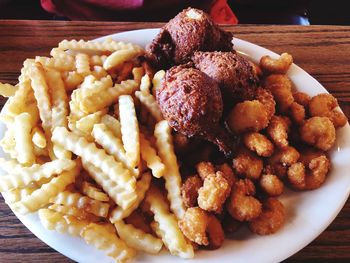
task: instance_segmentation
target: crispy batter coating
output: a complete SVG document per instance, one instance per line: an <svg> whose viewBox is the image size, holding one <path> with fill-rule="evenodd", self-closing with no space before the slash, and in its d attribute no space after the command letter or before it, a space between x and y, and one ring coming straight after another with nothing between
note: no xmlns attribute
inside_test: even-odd
<svg viewBox="0 0 350 263"><path fill-rule="evenodd" d="M296 102L294 102L290 105L289 110L289 115L294 122L295 123L300 125L301 124L302 124L305 119L306 115L306 112L304 106Z"/></svg>
<svg viewBox="0 0 350 263"><path fill-rule="evenodd" d="M293 95L295 102L296 102L301 105L302 105L306 108L308 108L309 103L311 99L311 97L307 94L303 92L297 91L298 92L294 92Z"/></svg>
<svg viewBox="0 0 350 263"><path fill-rule="evenodd" d="M307 120L306 120L304 124L300 127L300 136L303 141L311 145L315 146L315 147L324 151L331 149L335 142L336 137L335 128L331 120L327 117L313 117Z"/></svg>
<svg viewBox="0 0 350 263"><path fill-rule="evenodd" d="M309 163L301 162L292 165L288 170L288 177L290 185L295 189L300 190L311 190L319 188L324 182L329 171L330 167L330 162L325 155L322 155L311 159Z"/></svg>
<svg viewBox="0 0 350 263"><path fill-rule="evenodd" d="M199 207L206 211L213 212L220 214L222 210L223 205L227 198L230 194L231 188L223 173L221 171L217 171L216 174L207 175L204 181L203 185L198 191L198 203Z"/></svg>
<svg viewBox="0 0 350 263"><path fill-rule="evenodd" d="M251 231L259 235L267 235L272 234L279 230L283 225L285 221L285 210L284 206L278 199L274 198L268 198L263 204L263 210L259 217L249 222L249 227Z"/></svg>
<svg viewBox="0 0 350 263"><path fill-rule="evenodd" d="M210 214L198 207L194 207L186 210L184 217L179 221L179 226L184 235L190 240L200 245L209 246L209 248L215 249L221 246L224 240L224 233L221 224L215 216Z"/></svg>
<svg viewBox="0 0 350 263"><path fill-rule="evenodd" d="M276 150L273 155L269 158L268 157L267 163L269 164L270 172L277 175L279 178L283 178L286 176L288 167L297 162L300 156L299 152L293 147L289 146L284 148Z"/></svg>
<svg viewBox="0 0 350 263"><path fill-rule="evenodd" d="M347 118L342 112L337 109L338 105L336 98L335 98L330 94L324 93L313 97L312 98L309 104L309 111L311 116L313 116L328 117L333 123L335 127L336 128L344 126L347 122Z"/></svg>
<svg viewBox="0 0 350 263"><path fill-rule="evenodd" d="M277 59L272 59L269 55L261 57L259 65L264 72L270 74L284 74L286 73L293 62L293 58L290 54L286 53L282 53L280 57Z"/></svg>
<svg viewBox="0 0 350 263"><path fill-rule="evenodd" d="M267 157L271 156L274 150L274 146L272 142L265 136L264 135L257 132L251 132L246 134L245 134L243 138L243 141L246 147L250 150L257 153L257 155L265 157Z"/></svg>
<svg viewBox="0 0 350 263"><path fill-rule="evenodd" d="M236 180L236 176L234 174L231 166L226 163L222 163L224 164L218 165L216 166L216 170L219 171L221 171L223 174L229 184L231 188L232 186Z"/></svg>
<svg viewBox="0 0 350 263"><path fill-rule="evenodd" d="M272 94L270 90L263 88L260 87L256 89L255 95L255 99L256 99L262 103L264 105L267 112L268 117L269 121L271 118L275 113L276 103Z"/></svg>
<svg viewBox="0 0 350 263"><path fill-rule="evenodd" d="M186 178L181 188L181 192L183 201L185 206L188 207L192 207L197 206L198 190L202 187L203 183L201 179L198 175L193 175Z"/></svg>
<svg viewBox="0 0 350 263"><path fill-rule="evenodd" d="M290 121L287 117L274 115L271 119L269 125L267 128L267 132L270 137L273 141L277 147L282 148L286 147L289 145L288 138L289 129L290 125Z"/></svg>
<svg viewBox="0 0 350 263"><path fill-rule="evenodd" d="M258 131L268 126L269 121L269 117L267 111L265 107L262 103L257 100L251 101L246 101L236 104L229 114L227 119L227 123L231 131L237 134L244 132L251 131Z"/></svg>
<svg viewBox="0 0 350 263"><path fill-rule="evenodd" d="M284 185L282 181L276 175L272 174L263 174L261 177L259 182L262 189L262 190L270 196L275 197L273 196L278 196L282 194L284 190Z"/></svg>
<svg viewBox="0 0 350 263"><path fill-rule="evenodd" d="M233 166L234 170L238 175L248 177L246 178L253 179L257 179L260 177L263 167L263 163L262 159L261 159L252 152L244 148L240 149L236 156L233 160Z"/></svg>
<svg viewBox="0 0 350 263"><path fill-rule="evenodd" d="M210 175L215 174L215 169L214 165L210 162L203 162L205 161L198 163L196 166L197 171L199 175L202 179L203 180L205 180L206 177Z"/></svg>
<svg viewBox="0 0 350 263"><path fill-rule="evenodd" d="M287 111L287 110L294 101L294 98L292 92L292 84L290 80L286 75L274 74L273 75L269 75L264 81L264 87L270 90L273 95L275 100L277 104L277 108L281 114L282 113L283 113Z"/></svg>
<svg viewBox="0 0 350 263"><path fill-rule="evenodd" d="M254 197L255 191L255 187L252 181L248 179L241 180L240 179L233 186L230 197L227 203L227 209L231 216L235 219L239 221L250 221L259 216L262 210L262 206L259 200Z"/></svg>

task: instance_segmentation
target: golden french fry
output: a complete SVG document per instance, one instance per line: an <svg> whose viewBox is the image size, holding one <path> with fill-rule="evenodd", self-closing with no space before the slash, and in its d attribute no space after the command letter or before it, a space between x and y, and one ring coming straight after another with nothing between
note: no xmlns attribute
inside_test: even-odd
<svg viewBox="0 0 350 263"><path fill-rule="evenodd" d="M83 117L79 120L77 121L75 125L77 129L79 129L85 136L90 135L93 129L94 125L100 122L101 120L101 116L105 114L107 110L102 110L88 115Z"/></svg>
<svg viewBox="0 0 350 263"><path fill-rule="evenodd" d="M165 71L163 70L159 70L161 71L156 72L152 80L153 87L152 90L152 94L156 94L156 91L162 84L163 79L165 75Z"/></svg>
<svg viewBox="0 0 350 263"><path fill-rule="evenodd" d="M156 120L158 122L164 119L163 118L163 117L159 107L153 95L144 93L145 92L137 91L136 90L135 95L140 101L147 109L152 115Z"/></svg>
<svg viewBox="0 0 350 263"><path fill-rule="evenodd" d="M55 69L59 71L71 71L76 69L75 64L74 58L72 56L66 57L52 57L52 58L36 56L35 61L37 63L39 63L47 68L50 68Z"/></svg>
<svg viewBox="0 0 350 263"><path fill-rule="evenodd" d="M151 144L141 132L140 135L140 143L141 155L142 159L146 162L148 169L149 167L152 171L153 176L159 178L163 176L165 171L165 167L160 158L157 154L155 149L151 146Z"/></svg>
<svg viewBox="0 0 350 263"><path fill-rule="evenodd" d="M18 86L14 86L10 84L6 83L1 83L0 81L0 96L7 97L9 97L14 96L14 95L18 89Z"/></svg>
<svg viewBox="0 0 350 263"><path fill-rule="evenodd" d="M107 194L105 193L100 189L88 182L84 181L81 188L82 193L91 198L98 201L104 202L108 202L109 200L109 198Z"/></svg>
<svg viewBox="0 0 350 263"><path fill-rule="evenodd" d="M141 179L137 182L136 189L137 198L136 199L131 206L125 209L121 207L117 207L113 209L111 213L110 220L113 224L114 223L119 220L121 220L127 217L135 210L136 210L144 198L146 191L149 189L151 181L151 176L149 172L147 172L142 175Z"/></svg>
<svg viewBox="0 0 350 263"><path fill-rule="evenodd" d="M38 212L39 217L42 224L46 229L51 230L55 230L60 233L67 233L73 236L80 236L80 235L85 227L90 223L90 221L84 220L79 220L71 216L66 216L61 213L48 209L40 209Z"/></svg>
<svg viewBox="0 0 350 263"><path fill-rule="evenodd" d="M145 94L150 94L151 84L151 80L148 74L145 74L141 79L140 87L140 91Z"/></svg>
<svg viewBox="0 0 350 263"><path fill-rule="evenodd" d="M3 196L7 204L11 205L12 204L21 200L27 196L31 195L37 188L33 187L28 188L18 189L13 189L7 192L3 192L1 193Z"/></svg>
<svg viewBox="0 0 350 263"><path fill-rule="evenodd" d="M57 194L50 199L50 202L57 204L68 206L72 206L76 207L80 209L84 209L86 212L91 213L97 216L104 217L106 217L108 213L109 207L110 206L108 203L104 203L90 198L79 193L75 193L67 191L61 191L61 192Z"/></svg>
<svg viewBox="0 0 350 263"><path fill-rule="evenodd" d="M156 144L158 149L158 153L163 162L165 166L165 171L163 176L165 180L165 187L168 193L168 198L170 202L170 208L178 218L182 218L185 212L185 210L181 195L181 176L180 174L176 156L174 150L171 134L171 129L166 120L156 123L154 134L156 138Z"/></svg>
<svg viewBox="0 0 350 263"><path fill-rule="evenodd" d="M92 75L97 79L101 79L108 76L108 72L100 66L94 66L92 71L91 72Z"/></svg>
<svg viewBox="0 0 350 263"><path fill-rule="evenodd" d="M31 122L31 116L27 113L25 112L15 117L14 128L14 134L16 145L15 144L15 149L17 153L17 158L20 163L26 165L30 165L34 163L35 161L35 157L33 151L33 147L31 139L31 131L32 127Z"/></svg>
<svg viewBox="0 0 350 263"><path fill-rule="evenodd" d="M90 65L97 66L103 66L103 64L107 57L106 55L94 55L90 56Z"/></svg>
<svg viewBox="0 0 350 263"><path fill-rule="evenodd" d="M34 127L32 130L32 141L34 145L42 149L43 149L47 146L47 142L43 131L38 127Z"/></svg>
<svg viewBox="0 0 350 263"><path fill-rule="evenodd" d="M117 232L121 239L125 241L125 242L128 246L137 250L143 251L150 254L155 254L159 253L162 247L163 243L160 239L155 237L150 234L146 233L143 231L134 227L134 226L130 224L125 224L122 220L114 223L115 226L117 230Z"/></svg>
<svg viewBox="0 0 350 263"><path fill-rule="evenodd" d="M97 216L93 214L89 213L83 209L75 207L75 206L60 205L58 204L53 204L48 207L48 208L55 211L65 215L68 215L73 216L80 220L86 220L94 222L96 222L100 220L100 217Z"/></svg>
<svg viewBox="0 0 350 263"><path fill-rule="evenodd" d="M133 48L118 50L109 55L102 65L105 70L109 70L120 67L121 65L127 61L131 60L143 54L144 52L141 48L137 47Z"/></svg>
<svg viewBox="0 0 350 263"><path fill-rule="evenodd" d="M23 168L23 167L17 160L13 159L8 159L0 158L0 166L2 170L3 170L9 174L13 172L15 170Z"/></svg>
<svg viewBox="0 0 350 263"><path fill-rule="evenodd" d="M106 114L101 119L101 123L106 125L109 130L113 133L113 135L119 138L121 138L121 129L119 120L110 115Z"/></svg>
<svg viewBox="0 0 350 263"><path fill-rule="evenodd" d="M0 192L6 191L10 190L14 188L19 188L27 186L30 183L34 181L38 181L43 178L48 178L55 174L58 174L64 171L74 169L72 168L76 166L76 162L71 160L60 159L56 160L42 164L44 165L35 164L30 167L24 167L18 168L13 170L10 175L0 176Z"/></svg>
<svg viewBox="0 0 350 263"><path fill-rule="evenodd" d="M17 159L17 152L15 149L15 145L16 145L15 141L14 130L12 127L8 127L8 128L5 132L4 136L0 141L0 145L5 153L9 154L12 159Z"/></svg>
<svg viewBox="0 0 350 263"><path fill-rule="evenodd" d="M65 89L68 91L71 91L75 89L79 85L83 82L84 78L83 76L75 71L64 71L66 72L61 72L62 78L65 85Z"/></svg>
<svg viewBox="0 0 350 263"><path fill-rule="evenodd" d="M36 211L49 203L51 198L55 196L64 190L66 186L74 182L76 177L79 173L80 169L80 165L76 165L72 170L64 172L58 176L53 178L50 182L42 185L40 189L35 190L31 195L25 197L19 201L12 204L12 209L17 212L21 214L25 214Z"/></svg>
<svg viewBox="0 0 350 263"><path fill-rule="evenodd" d="M155 186L151 186L146 195L145 201L149 206L151 211L154 215L154 219L158 224L160 230L158 234L172 255L179 256L183 258L193 258L194 254L193 248L191 244L187 242L185 237L178 226L178 222L175 215L169 212L169 207L165 199L159 190Z"/></svg>
<svg viewBox="0 0 350 263"><path fill-rule="evenodd" d="M119 185L100 169L93 165L92 163L86 162L83 159L83 166L84 168L94 180L98 183L114 202L124 209L128 209L135 202L137 198L137 193L133 190L127 190Z"/></svg>
<svg viewBox="0 0 350 263"><path fill-rule="evenodd" d="M126 157L128 161L130 167L136 167L140 160L140 151L139 132L139 128L135 109L133 100L131 96L127 95L123 95L119 97L119 114L121 127L122 139L126 153Z"/></svg>
<svg viewBox="0 0 350 263"><path fill-rule="evenodd" d="M130 259L134 257L135 251L127 246L124 241L118 238L115 231L111 231L112 229L110 224L101 224L91 223L86 227L84 228L81 234L87 244L93 244L97 249L105 251L107 255L115 259L116 262L125 262Z"/></svg>
<svg viewBox="0 0 350 263"><path fill-rule="evenodd" d="M81 157L84 162L90 162L94 165L99 168L118 184L127 189L134 190L136 186L136 180L131 174L129 170L123 167L122 163L116 161L113 157L109 155L102 149L97 148L94 143L89 143L84 137L80 137L74 133L70 132L64 127L57 127L53 132L52 141L59 144L67 150L74 152L77 155Z"/></svg>
<svg viewBox="0 0 350 263"><path fill-rule="evenodd" d="M89 57L87 54L79 53L75 56L75 65L78 73L84 76L91 74L90 66L89 61Z"/></svg>

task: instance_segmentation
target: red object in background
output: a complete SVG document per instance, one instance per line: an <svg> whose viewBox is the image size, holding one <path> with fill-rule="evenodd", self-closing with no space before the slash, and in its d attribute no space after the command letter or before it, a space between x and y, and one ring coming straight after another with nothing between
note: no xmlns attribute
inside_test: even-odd
<svg viewBox="0 0 350 263"><path fill-rule="evenodd" d="M210 15L214 22L220 24L232 24L230 25L238 24L238 20L237 18L230 7L227 2L227 0L216 0L212 6L210 10Z"/></svg>

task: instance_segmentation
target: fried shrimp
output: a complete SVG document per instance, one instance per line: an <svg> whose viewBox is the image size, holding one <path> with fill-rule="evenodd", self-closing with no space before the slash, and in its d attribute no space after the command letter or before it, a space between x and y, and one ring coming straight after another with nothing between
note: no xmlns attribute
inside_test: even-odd
<svg viewBox="0 0 350 263"><path fill-rule="evenodd" d="M270 137L273 141L277 147L282 148L286 147L289 145L288 140L288 135L290 124L291 126L290 121L287 117L279 116L276 115L271 118L269 126L267 128L267 132Z"/></svg>
<svg viewBox="0 0 350 263"><path fill-rule="evenodd" d="M205 180L206 177L212 174L215 174L215 169L214 165L210 162L203 162L205 161L198 163L196 166L197 171L199 175L202 179L203 180Z"/></svg>
<svg viewBox="0 0 350 263"><path fill-rule="evenodd" d="M305 109L304 106L296 102L293 102L290 106L289 111L289 115L293 121L297 124L302 124L305 119L306 115Z"/></svg>
<svg viewBox="0 0 350 263"><path fill-rule="evenodd" d="M268 198L263 204L263 210L261 214L255 219L249 222L249 227L251 231L259 235L267 235L272 234L279 230L283 225L285 221L285 210L284 206L278 199L274 198Z"/></svg>
<svg viewBox="0 0 350 263"><path fill-rule="evenodd" d="M269 117L267 111L265 107L261 102L257 100L251 101L245 101L241 103L236 104L229 114L227 119L227 123L232 132L238 134L243 132L252 131L258 131L262 129L267 127L269 122Z"/></svg>
<svg viewBox="0 0 350 263"><path fill-rule="evenodd" d="M240 179L233 186L229 200L227 203L227 209L231 216L235 219L239 221L250 221L259 216L261 212L262 208L260 201L253 196L255 193L255 187L252 181L248 179L241 180Z"/></svg>
<svg viewBox="0 0 350 263"><path fill-rule="evenodd" d="M269 56L263 56L260 60L260 66L263 71L269 74L284 74L286 73L293 62L293 58L290 54L286 53L282 53L280 57L277 59L273 59Z"/></svg>
<svg viewBox="0 0 350 263"><path fill-rule="evenodd" d="M276 103L272 94L270 90L263 88L260 87L256 89L255 94L255 98L259 101L264 105L267 112L268 117L269 121L271 118L275 113L275 111Z"/></svg>
<svg viewBox="0 0 350 263"><path fill-rule="evenodd" d="M336 98L335 98L330 94L324 93L313 97L310 102L309 105L309 111L311 116L313 116L328 117L333 123L335 127L336 128L344 126L347 122L347 118L342 112L337 109L338 105Z"/></svg>
<svg viewBox="0 0 350 263"><path fill-rule="evenodd" d="M235 158L233 160L233 167L235 172L239 175L244 176L250 179L257 179L260 177L263 167L263 163L262 159L261 159L252 152L244 148L241 148Z"/></svg>
<svg viewBox="0 0 350 263"><path fill-rule="evenodd" d="M210 214L198 207L194 207L186 210L184 217L179 221L179 226L184 235L190 240L200 245L209 246L209 248L215 249L221 246L224 240L224 233L221 224L215 216Z"/></svg>
<svg viewBox="0 0 350 263"><path fill-rule="evenodd" d="M216 170L222 172L225 178L230 186L231 188L232 186L236 180L236 178L231 167L226 163L222 163L224 164L218 165L216 166Z"/></svg>
<svg viewBox="0 0 350 263"><path fill-rule="evenodd" d="M336 136L335 128L331 120L327 117L313 117L307 120L306 120L304 124L300 127L300 136L303 141L309 144L314 146L320 150L327 151L332 148L335 142Z"/></svg>
<svg viewBox="0 0 350 263"><path fill-rule="evenodd" d="M262 134L256 132L252 132L244 135L243 140L244 143L247 148L252 151L257 153L257 155L265 157L267 157L271 156L274 150L274 146L272 142L265 136Z"/></svg>
<svg viewBox="0 0 350 263"><path fill-rule="evenodd" d="M274 152L274 153L267 161L271 170L270 172L277 175L278 177L283 178L286 176L288 167L297 162L300 156L299 152L293 147L289 146L282 149L280 149Z"/></svg>
<svg viewBox="0 0 350 263"><path fill-rule="evenodd" d="M231 188L223 172L219 171L214 174L207 175L204 181L203 185L198 191L198 203L199 207L206 211L213 212L220 214L222 211L222 207L227 198L230 194Z"/></svg>
<svg viewBox="0 0 350 263"><path fill-rule="evenodd" d="M270 90L277 104L277 109L282 113L286 112L286 111L294 101L294 98L292 92L292 84L290 80L286 75L274 74L273 75L269 75L264 81L264 87Z"/></svg>
<svg viewBox="0 0 350 263"><path fill-rule="evenodd" d="M197 206L198 190L202 187L203 183L201 179L198 175L192 175L187 178L184 182L181 188L182 199L186 207L192 207Z"/></svg>
<svg viewBox="0 0 350 263"><path fill-rule="evenodd" d="M259 182L262 189L262 190L270 196L278 196L282 194L284 190L284 185L282 181L276 175L272 174L263 174L261 177Z"/></svg>
<svg viewBox="0 0 350 263"><path fill-rule="evenodd" d="M321 155L312 159L307 163L299 162L291 166L288 170L288 179L290 184L294 189L301 190L311 190L319 188L324 182L329 171L330 167L330 162L325 155Z"/></svg>
<svg viewBox="0 0 350 263"><path fill-rule="evenodd" d="M293 95L295 102L297 102L299 104L305 106L303 107L308 107L308 105L311 99L311 97L307 94L303 92L297 91L299 92L294 92Z"/></svg>

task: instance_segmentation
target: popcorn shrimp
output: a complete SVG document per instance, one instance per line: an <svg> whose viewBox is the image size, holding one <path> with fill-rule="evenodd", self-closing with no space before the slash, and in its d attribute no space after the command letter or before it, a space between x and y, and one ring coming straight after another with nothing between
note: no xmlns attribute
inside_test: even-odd
<svg viewBox="0 0 350 263"><path fill-rule="evenodd" d="M262 159L261 159L252 152L244 148L241 148L235 158L233 160L233 167L235 171L238 175L244 176L250 179L257 179L260 177L263 167L263 163Z"/></svg>
<svg viewBox="0 0 350 263"><path fill-rule="evenodd" d="M257 153L257 155L265 157L267 157L271 156L274 150L274 146L268 138L262 134L256 132L252 132L244 135L243 140L244 143L247 148L252 151Z"/></svg>
<svg viewBox="0 0 350 263"><path fill-rule="evenodd" d="M262 190L270 196L278 196L282 194L284 190L284 185L282 181L276 175L272 174L263 174L261 177L259 182L262 189Z"/></svg>
<svg viewBox="0 0 350 263"><path fill-rule="evenodd" d="M338 105L336 98L335 98L330 94L324 93L313 97L310 102L309 105L309 111L311 116L313 116L328 117L333 123L335 127L336 128L344 126L347 122L347 118L342 112L337 109Z"/></svg>
<svg viewBox="0 0 350 263"><path fill-rule="evenodd" d="M184 182L181 188L181 192L183 201L186 207L192 207L197 206L198 190L202 187L203 183L201 179L198 175L192 175L187 178Z"/></svg>
<svg viewBox="0 0 350 263"><path fill-rule="evenodd" d="M216 167L217 171L221 171L223 174L225 178L230 186L231 188L232 186L236 180L236 178L231 167L226 163L222 163L224 164L218 165Z"/></svg>
<svg viewBox="0 0 350 263"><path fill-rule="evenodd" d="M295 102L296 102L301 105L307 108L309 103L311 99L311 97L307 94L303 92L297 91L298 92L294 92L293 95Z"/></svg>
<svg viewBox="0 0 350 263"><path fill-rule="evenodd" d="M275 111L276 103L272 94L270 90L263 88L260 87L256 89L255 94L255 98L259 101L264 105L267 112L268 117L269 121L271 118L275 113Z"/></svg>
<svg viewBox="0 0 350 263"><path fill-rule="evenodd" d="M206 177L211 174L215 174L215 169L214 165L210 162L203 162L205 161L198 163L196 166L197 171L199 175L202 179L203 180L205 180Z"/></svg>
<svg viewBox="0 0 350 263"><path fill-rule="evenodd" d="M300 127L300 136L303 141L311 145L315 146L315 147L324 151L331 149L335 142L336 136L335 128L331 120L327 117L313 117L307 120L306 120L304 124Z"/></svg>
<svg viewBox="0 0 350 263"><path fill-rule="evenodd" d="M282 53L280 57L277 59L273 59L269 56L263 56L260 60L260 68L265 72L271 74L284 74L286 73L293 62L293 58L290 54L286 53Z"/></svg>
<svg viewBox="0 0 350 263"><path fill-rule="evenodd" d="M250 221L259 216L261 212L262 208L260 201L253 196L255 193L255 187L252 181L248 179L241 179L235 183L231 192L231 195L227 204L227 209L231 216L235 219L239 221Z"/></svg>
<svg viewBox="0 0 350 263"><path fill-rule="evenodd" d="M272 234L279 230L283 225L285 221L285 210L284 206L278 199L274 198L269 198L263 202L263 209L260 215L255 219L249 222L249 227L251 231L259 235L267 235Z"/></svg>
<svg viewBox="0 0 350 263"><path fill-rule="evenodd" d="M286 176L288 167L297 162L300 156L299 152L293 147L289 146L282 149L280 149L274 152L274 153L267 161L271 170L270 172L277 175L279 178L283 178Z"/></svg>
<svg viewBox="0 0 350 263"><path fill-rule="evenodd" d="M305 119L306 115L305 109L304 106L296 102L293 102L290 106L289 111L289 115L293 121L297 124L302 124Z"/></svg>
<svg viewBox="0 0 350 263"><path fill-rule="evenodd" d="M287 117L279 116L276 115L271 118L269 126L267 128L267 132L270 137L276 145L277 147L282 148L286 147L289 145L288 140L288 136L290 125L290 121Z"/></svg>

